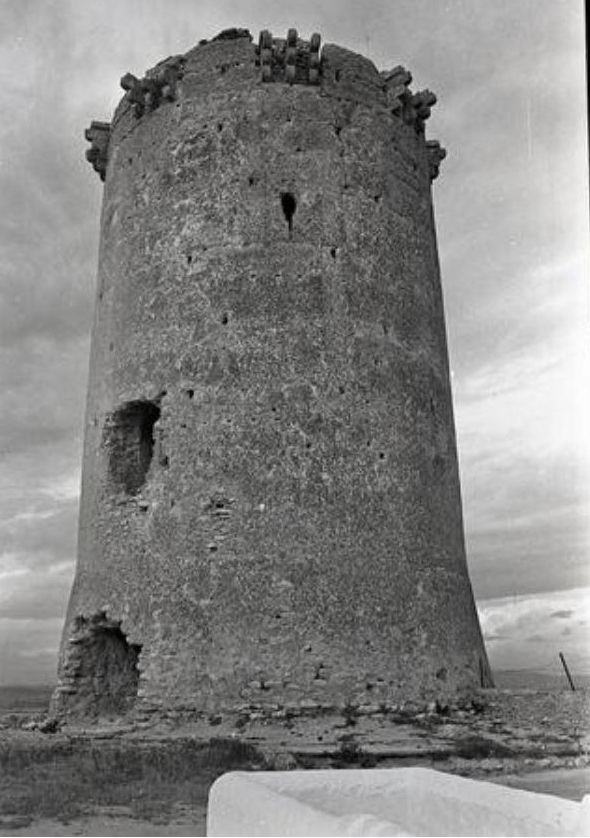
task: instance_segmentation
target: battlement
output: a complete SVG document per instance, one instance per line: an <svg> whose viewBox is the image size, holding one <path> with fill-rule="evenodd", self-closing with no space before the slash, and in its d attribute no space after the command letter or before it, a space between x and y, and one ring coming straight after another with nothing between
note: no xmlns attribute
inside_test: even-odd
<svg viewBox="0 0 590 838"><path fill-rule="evenodd" d="M160 62L140 79L128 71L120 80L125 95L115 115L113 125L129 111L136 120L144 118L161 106L183 98L183 79L186 74L203 75L203 85L216 90L218 83L217 73L227 74L225 83L234 86L240 83L236 74L243 73L246 66L254 83L267 84L303 85L317 88L322 94L353 100L382 108L420 135L425 134L425 124L437 99L435 94L427 89L415 92L411 91L412 74L401 65L380 73L371 61L351 51L329 44L322 47L321 35L313 33L308 41L300 38L296 29L289 29L285 38L275 37L267 30L262 30L256 45L248 29L233 28L222 31L211 40L201 40L196 48L183 55L172 56ZM110 131L110 123L93 122L84 135L93 144L85 155L101 178L105 179ZM438 176L440 164L446 153L435 140L426 143L431 181Z"/></svg>
<svg viewBox="0 0 590 838"><path fill-rule="evenodd" d="M321 36L317 33L312 34L309 42L299 39L296 29L289 29L285 39L274 38L268 30L261 31L259 39L258 52L263 82L281 82L291 84L303 84L318 85L320 81L321 58L320 53Z"/></svg>
<svg viewBox="0 0 590 838"><path fill-rule="evenodd" d="M418 131L424 132L424 122L431 116L431 108L437 101L436 95L427 89L413 93L410 89L412 74L402 66L398 65L390 71L381 73L384 83L385 92L391 112L399 116L406 124L415 126Z"/></svg>
<svg viewBox="0 0 590 838"><path fill-rule="evenodd" d="M166 59L158 64L141 79L128 72L120 79L121 88L126 91L127 98L132 105L135 116L139 118L147 111L154 111L162 102L175 100L177 84L182 77L185 60L184 56L177 55Z"/></svg>

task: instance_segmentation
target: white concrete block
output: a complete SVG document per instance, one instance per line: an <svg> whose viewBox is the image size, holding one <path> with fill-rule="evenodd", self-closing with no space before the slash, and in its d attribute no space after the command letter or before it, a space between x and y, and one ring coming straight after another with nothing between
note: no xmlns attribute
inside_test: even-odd
<svg viewBox="0 0 590 838"><path fill-rule="evenodd" d="M590 793L584 796L580 805L581 811L578 821L576 830L574 834L576 836L583 836L586 838L590 835Z"/></svg>
<svg viewBox="0 0 590 838"><path fill-rule="evenodd" d="M575 836L590 835L590 796L580 803L548 795L508 788L492 783L467 779L428 769L412 768L293 771L283 772L231 772L220 777L210 789L207 822L207 836Z"/></svg>

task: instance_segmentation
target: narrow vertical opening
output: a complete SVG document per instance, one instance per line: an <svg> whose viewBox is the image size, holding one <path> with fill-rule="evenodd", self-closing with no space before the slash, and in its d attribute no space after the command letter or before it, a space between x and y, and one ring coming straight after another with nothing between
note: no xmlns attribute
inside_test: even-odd
<svg viewBox="0 0 590 838"><path fill-rule="evenodd" d="M284 215L288 225L289 233L292 233L293 221L293 217L296 211L297 203L294 195L290 192L283 192L281 195L281 204Z"/></svg>

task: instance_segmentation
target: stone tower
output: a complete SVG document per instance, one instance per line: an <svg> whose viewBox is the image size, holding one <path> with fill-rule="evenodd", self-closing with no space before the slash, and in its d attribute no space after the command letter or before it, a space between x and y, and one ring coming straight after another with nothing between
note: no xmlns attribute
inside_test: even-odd
<svg viewBox="0 0 590 838"><path fill-rule="evenodd" d="M369 60L340 47L301 40L293 29L281 40L264 31L256 45L246 30L231 30L161 63L140 80L128 73L121 81L125 94L110 123L93 122L85 135L92 144L86 155L105 183L84 454L78 564L63 637L54 707L60 712L121 713L132 707L230 712L245 703L260 706L421 701L492 683L466 567L452 405L431 190L444 150L425 138L424 125L436 96L410 90L411 75L401 67L380 74Z"/></svg>

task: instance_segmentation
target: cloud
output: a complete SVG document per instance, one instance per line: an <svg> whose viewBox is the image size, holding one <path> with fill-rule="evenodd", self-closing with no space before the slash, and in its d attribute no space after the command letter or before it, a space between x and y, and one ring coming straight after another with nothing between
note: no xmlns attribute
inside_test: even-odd
<svg viewBox="0 0 590 838"><path fill-rule="evenodd" d="M56 682L57 656L63 623L63 618L56 618L40 620L22 619L4 619L0 617L0 659L2 663L0 670L0 686L32 684L52 684Z"/></svg>
<svg viewBox="0 0 590 838"><path fill-rule="evenodd" d="M67 96L68 50L58 50L52 38L60 28L60 6L25 2L9 15L13 25L10 39L5 33L6 52L0 64L0 75L3 79L2 106L12 107L10 119L3 120L0 165L0 344L1 355L0 384L3 394L3 421L0 431L0 456L47 446L49 455L74 440L72 452L78 449L82 423L97 245L99 195L87 189L81 130L75 135L69 129L65 100Z"/></svg>
<svg viewBox="0 0 590 838"><path fill-rule="evenodd" d="M558 655L560 651L564 653L572 671L581 674L590 674L590 633L586 618L590 611L590 587L556 591L539 594L497 598L479 601L477 606L492 669L529 669L557 673L562 670ZM560 614L560 619L551 619L556 613Z"/></svg>
<svg viewBox="0 0 590 838"><path fill-rule="evenodd" d="M42 620L50 618L63 619L74 572L78 507L78 499L41 490L37 494L37 503L30 506L31 511L19 512L0 521L0 542L2 546L0 554L0 618Z"/></svg>
<svg viewBox="0 0 590 838"><path fill-rule="evenodd" d="M64 345L38 340L29 342L26 348L11 348L3 352L5 362L0 368L0 384L4 395L2 424L0 428L0 455L13 457L22 451L43 459L49 457L57 463L66 450L71 460L80 456L88 362L88 339L86 335L81 341L68 342Z"/></svg>
<svg viewBox="0 0 590 838"><path fill-rule="evenodd" d="M40 448L41 458L27 452L4 457L4 467L0 472L0 504L3 514L0 524L0 618L29 618L29 624L51 618L63 621L68 593L70 589L74 570L78 501L79 465L68 474L67 467L71 458L67 452L61 454Z"/></svg>
<svg viewBox="0 0 590 838"><path fill-rule="evenodd" d="M472 368L454 377L456 419L468 547L474 583L479 595L490 596L510 590L521 592L587 584L590 579L587 557L590 544L590 392L585 384L590 378L590 360L585 333L587 310L570 287L568 304L559 293L555 301L549 289L538 292L539 303L535 305L523 292L524 303L535 315L524 332L527 340L513 339L509 346L482 361L472 360ZM545 286L554 270L558 271L555 283L563 289L558 263L531 272L535 281Z"/></svg>
<svg viewBox="0 0 590 838"><path fill-rule="evenodd" d="M82 128L72 133L64 112L64 97L54 95L68 90L66 53L55 63L49 60L44 47L37 55L46 57L47 63L35 61L26 95L18 88L18 101L26 103L26 107L17 107L10 113L14 117L4 122L0 163L0 264L2 272L0 319L0 340L3 347L20 345L31 337L42 337L58 343L71 338L86 337L90 326L98 235L99 194L87 188ZM17 57L27 66L26 56L30 55L26 39L16 37L14 43L21 45ZM57 73L61 63L64 78L52 81L48 76ZM9 80L19 75L13 65ZM31 31L39 34L39 26L31 25Z"/></svg>
<svg viewBox="0 0 590 838"><path fill-rule="evenodd" d="M78 513L78 498L59 502L42 511L18 514L0 523L0 538L2 545L0 556L0 570L2 566L2 559L5 554L17 555L19 567L29 570L38 570L58 561L69 560L75 555L76 543L76 532Z"/></svg>
<svg viewBox="0 0 590 838"><path fill-rule="evenodd" d="M319 30L326 39L371 55L379 69L407 63L419 86L433 87L440 100L426 129L429 137L438 136L450 152L434 191L453 378L470 568L477 593L487 597L588 585L589 405L587 331L587 175L583 19L582 4L535 0L482 1L376 0L364 3L304 0L297 5L297 24L303 36ZM84 159L84 129L92 119L108 119L122 94L117 81L127 69L139 75L163 57L189 49L200 39L235 24L282 34L294 23L291 5L251 0L201 4L196 18L194 0L175 0L173 15L168 0L63 0L59 2L2 2L3 30L0 36L0 108L10 116L0 124L0 336L3 421L0 431L0 527L4 599L0 602L9 630L0 653L13 678L36 677L32 664L49 673L47 645L37 628L63 607L72 571L90 328L96 268L101 185ZM515 612L505 605L491 638L496 653L510 657L507 644L541 634L530 610L516 639L511 634ZM579 609L560 603L551 612L574 610L571 617L546 619L557 631L584 625Z"/></svg>
<svg viewBox="0 0 590 838"><path fill-rule="evenodd" d="M590 438L587 266L590 257L587 226L587 150L583 48L577 29L582 9L562 4L539 4L499 2L484 12L477 3L460 6L452 2L433 9L431 56L441 102L429 123L450 150L434 192L450 350L469 562L476 593L482 596L584 585L589 583L588 549L590 545ZM469 36L478 48L476 61L466 40ZM573 97L564 96L564 78ZM414 44L427 37L422 30Z"/></svg>
<svg viewBox="0 0 590 838"><path fill-rule="evenodd" d="M54 565L50 565L42 572L28 572L16 571L4 574L2 580L2 589L0 593L0 619L44 621L50 618L63 620L73 577L74 565L73 560Z"/></svg>

